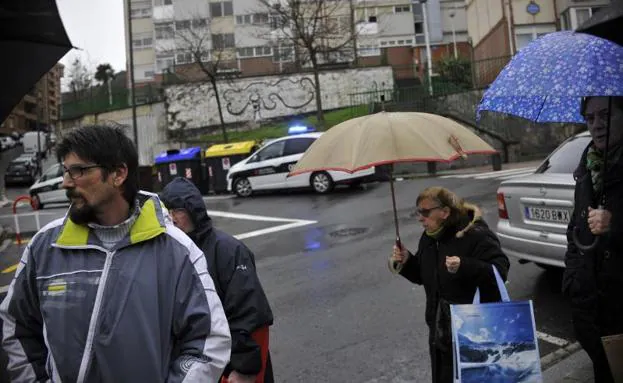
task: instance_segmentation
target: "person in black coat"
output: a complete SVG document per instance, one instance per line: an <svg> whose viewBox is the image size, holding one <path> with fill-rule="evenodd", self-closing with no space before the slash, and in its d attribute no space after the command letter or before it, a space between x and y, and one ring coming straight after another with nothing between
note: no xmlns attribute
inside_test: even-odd
<svg viewBox="0 0 623 383"><path fill-rule="evenodd" d="M184 231L204 253L208 263L208 270L213 280L218 294L222 302L229 325L232 339L232 349L230 362L225 368L223 381L230 383L270 383L274 381L272 367L268 350L268 327L273 324L273 315L268 301L256 272L254 254L239 240L213 227L200 191L188 179L177 177L167 184L161 193L161 200L169 210L174 224Z"/></svg>
<svg viewBox="0 0 623 383"><path fill-rule="evenodd" d="M429 347L434 383L453 383L453 360L449 304L472 304L477 287L480 289L481 303L501 301L492 265L496 268L504 281L510 266L507 256L502 252L498 239L482 218L480 211L476 206L466 203L449 190L441 187L432 187L423 191L418 197L416 214L425 231L420 239L417 251L413 254L403 247L394 246L393 253L389 259L389 266L391 271L399 274L414 283L423 285L426 293L426 310L425 317L429 330Z"/></svg>
<svg viewBox="0 0 623 383"><path fill-rule="evenodd" d="M562 291L570 299L574 329L578 340L592 360L596 383L611 383L613 379L601 340L602 336L623 334L623 97L612 97L611 125L608 146L607 170L603 171L609 103L607 97L592 97L583 100L583 113L593 140L585 150L574 175L576 181L573 214L567 230L568 244L565 260L565 270L563 276ZM574 241L574 231L582 247L589 244L598 236L598 245L590 250L578 247ZM605 195L605 205L600 209L601 195Z"/></svg>

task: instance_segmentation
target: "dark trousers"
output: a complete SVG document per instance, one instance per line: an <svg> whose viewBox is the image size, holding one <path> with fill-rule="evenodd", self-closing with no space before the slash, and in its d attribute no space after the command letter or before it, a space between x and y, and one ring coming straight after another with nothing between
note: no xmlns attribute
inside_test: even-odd
<svg viewBox="0 0 623 383"><path fill-rule="evenodd" d="M614 383L612 375L601 339L601 335L612 335L598 326L594 313L583 310L572 310L572 316L575 334L580 344L592 360L595 378L595 383Z"/></svg>
<svg viewBox="0 0 623 383"><path fill-rule="evenodd" d="M438 349L432 345L429 345L429 350L431 361L433 379L432 380L433 383L453 383L454 379L453 368L454 370L453 361L453 356L452 352L443 352Z"/></svg>

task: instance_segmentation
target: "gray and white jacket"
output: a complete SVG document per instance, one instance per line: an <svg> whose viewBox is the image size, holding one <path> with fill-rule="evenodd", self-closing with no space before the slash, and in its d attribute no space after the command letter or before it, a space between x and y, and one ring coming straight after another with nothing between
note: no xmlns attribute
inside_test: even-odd
<svg viewBox="0 0 623 383"><path fill-rule="evenodd" d="M89 227L76 224L67 216L48 224L37 233L25 250L6 297L0 306L0 316L3 321L3 346L9 357L8 368L13 382L25 382L217 382L230 357L231 337L222 305L208 271L204 255L185 234L171 224L157 196L141 191L136 199L140 210L126 237L108 251Z"/></svg>

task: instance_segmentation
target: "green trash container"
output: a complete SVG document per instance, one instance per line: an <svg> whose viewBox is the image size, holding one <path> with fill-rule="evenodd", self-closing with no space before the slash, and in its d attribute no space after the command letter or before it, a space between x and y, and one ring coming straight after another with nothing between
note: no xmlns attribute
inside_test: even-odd
<svg viewBox="0 0 623 383"><path fill-rule="evenodd" d="M227 182L226 175L231 166L247 157L258 149L259 145L257 141L245 141L233 143L213 145L206 150L204 156L204 161L206 165L210 184L209 189L215 193L223 193L227 192Z"/></svg>

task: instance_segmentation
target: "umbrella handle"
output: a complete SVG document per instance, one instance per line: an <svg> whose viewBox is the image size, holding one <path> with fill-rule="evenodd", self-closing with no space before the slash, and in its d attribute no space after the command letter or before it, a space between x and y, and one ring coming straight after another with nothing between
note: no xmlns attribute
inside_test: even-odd
<svg viewBox="0 0 623 383"><path fill-rule="evenodd" d="M600 236L596 236L591 244L587 245L582 244L579 239L579 228L575 227L572 236L573 234L573 241L576 247L581 250L584 251L588 251L592 250L597 247L601 239L601 237Z"/></svg>
<svg viewBox="0 0 623 383"><path fill-rule="evenodd" d="M572 234L572 239L577 248L583 251L588 251L592 250L597 247L600 242L601 238L601 237L597 235L593 236L595 237L592 243L591 243L587 245L582 244L579 238L579 228L575 227ZM602 200L602 203L596 208L599 209L603 209L605 204L604 200ZM603 199L603 195L602 198Z"/></svg>

